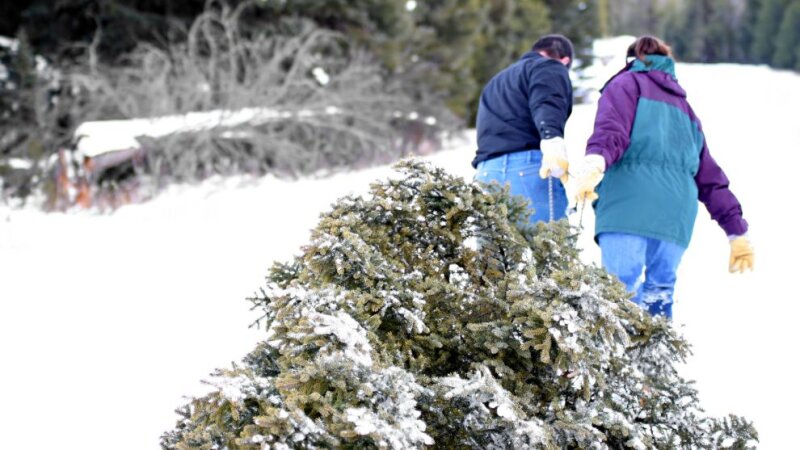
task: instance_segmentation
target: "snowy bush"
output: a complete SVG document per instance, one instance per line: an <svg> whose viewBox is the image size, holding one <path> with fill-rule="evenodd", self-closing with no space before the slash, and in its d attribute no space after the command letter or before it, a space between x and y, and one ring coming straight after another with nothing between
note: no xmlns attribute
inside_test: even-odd
<svg viewBox="0 0 800 450"><path fill-rule="evenodd" d="M237 366L216 373L210 383L213 391L178 410L183 419L161 439L163 449L391 448L590 449L754 448L757 435L751 424L736 416L716 420L703 415L695 389L676 372L676 364L684 359L690 347L663 319L654 320L630 301L622 285L601 269L580 263L575 245L575 231L566 224L523 226L527 206L506 191L482 188L413 160L399 164L400 176L373 185L369 196L342 198L320 221L301 257L273 267L264 288L250 301L263 314L257 322L266 328L265 340Z"/></svg>
<svg viewBox="0 0 800 450"><path fill-rule="evenodd" d="M398 160L406 121L418 108L414 101L384 80L379 62L354 44L351 37L318 27L306 20L287 18L276 25L256 27L247 21L250 14L258 11L252 2L243 2L234 9L219 1L196 18L185 40L164 49L145 44L126 56L126 66L105 68L101 77L86 76L83 83L105 109L127 118L167 118L195 112L219 112L219 124L207 123L201 127L143 137L140 142L147 154L146 173L166 181L195 181L212 175L237 173L298 175L323 170L350 168ZM421 126L426 139L439 140L442 129L452 129L455 123L441 107L439 116L425 115L414 121Z"/></svg>
<svg viewBox="0 0 800 450"><path fill-rule="evenodd" d="M456 128L457 121L441 102L428 102L412 97L387 78L380 62L345 34L313 25L311 21L288 16L271 22L258 22L259 6L251 1L237 2L234 8L224 1L211 1L185 32L185 38L160 46L144 43L110 63L99 56L104 37L100 29L76 60L60 61L58 97L53 102L44 98L44 79L30 81L23 91L13 64L31 66L33 57L24 52L11 63L9 53L0 44L0 93L25 94L24 102L4 94L0 100L0 116L15 119L0 141L0 181L9 184L11 168L25 183L14 183L14 192L22 197L45 189L49 205L80 202L66 194L63 186L54 184L59 171L66 172L64 167L54 168L58 149L76 148L69 169L73 184L89 185L94 200L122 193L139 199L172 182L192 182L216 175L272 173L287 176L334 171L387 163L409 154L437 148L443 136ZM83 123L121 119L152 120L153 124L120 147L104 130L86 139L78 126ZM36 165L38 158L49 159L35 174L20 170L3 160L6 153L27 168ZM81 151L81 140L106 141L107 148L93 149L91 156ZM118 161L124 152L145 156L136 161ZM210 117L196 125L189 116ZM114 122L108 129L127 131ZM92 165L85 164L84 155L93 157ZM14 145L13 156L6 150ZM18 88L8 88L13 80Z"/></svg>

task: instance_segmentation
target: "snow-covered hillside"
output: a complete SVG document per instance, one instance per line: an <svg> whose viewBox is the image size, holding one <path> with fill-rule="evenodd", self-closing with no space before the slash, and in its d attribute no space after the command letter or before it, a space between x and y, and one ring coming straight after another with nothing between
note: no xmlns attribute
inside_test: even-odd
<svg viewBox="0 0 800 450"><path fill-rule="evenodd" d="M81 212L48 215L34 210L0 210L0 399L1 449L157 449L159 435L174 425L173 409L184 402L184 395L206 392L200 380L215 368L240 359L263 336L247 326L254 318L244 299L259 288L272 260L286 260L304 244L319 215L340 195L365 192L370 181L387 176L392 170L384 167L327 178L288 182L272 178L212 180L198 187L175 187L149 203L125 207L110 215ZM678 76L703 124L712 153L733 180L731 186L742 202L757 252L756 271L745 275L727 274L728 243L723 233L701 209L693 241L679 273L675 321L694 345L695 354L684 368L687 376L696 380L703 404L711 415L735 413L754 421L761 434L761 449L784 449L796 445L794 405L800 401L792 380L798 357L793 345L800 339L794 277L800 246L793 231L795 172L800 165L800 131L795 110L800 103L800 75L760 67L678 64ZM470 178L474 138L470 134L452 141L448 149L427 159L455 173ZM592 128L594 106L577 106L566 132L572 158L577 160ZM598 261L598 252L591 239L592 213L586 210L582 240L586 261Z"/></svg>

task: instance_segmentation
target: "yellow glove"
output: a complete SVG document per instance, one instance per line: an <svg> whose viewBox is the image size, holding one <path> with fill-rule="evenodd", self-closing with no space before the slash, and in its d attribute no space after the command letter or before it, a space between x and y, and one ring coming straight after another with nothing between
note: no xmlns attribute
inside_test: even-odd
<svg viewBox="0 0 800 450"><path fill-rule="evenodd" d="M556 138L545 139L540 142L540 147L542 154L542 162L539 174L542 179L553 176L561 179L562 183L566 184L568 177L567 173L569 166L566 153L566 146L562 137L554 137Z"/></svg>
<svg viewBox="0 0 800 450"><path fill-rule="evenodd" d="M730 239L731 253L730 252L729 271L730 273L738 272L743 273L746 269L753 270L754 266L754 250L749 240L746 236L736 236Z"/></svg>
<svg viewBox="0 0 800 450"><path fill-rule="evenodd" d="M603 177L605 168L605 161L602 156L595 154L589 154L584 157L582 162L578 169L572 174L576 184L575 196L576 202L580 203L587 200L592 201L597 199L598 195L595 191L596 186L599 184Z"/></svg>

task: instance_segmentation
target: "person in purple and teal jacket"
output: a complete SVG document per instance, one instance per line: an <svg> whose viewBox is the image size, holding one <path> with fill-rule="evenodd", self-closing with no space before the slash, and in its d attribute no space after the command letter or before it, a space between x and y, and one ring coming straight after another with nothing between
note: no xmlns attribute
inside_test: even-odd
<svg viewBox="0 0 800 450"><path fill-rule="evenodd" d="M608 82L601 92L593 133L589 139L584 159L572 173L575 180L577 201L594 200L596 220L595 239L600 246L602 266L619 278L634 295L632 300L656 316L671 318L676 272L682 256L689 244L700 200L728 237L731 248L729 270L742 272L753 268L754 250L747 237L748 224L743 217L741 205L729 188L728 178L710 154L700 122L687 101L685 91L676 80L671 49L658 38L643 35L628 48L629 64Z"/></svg>

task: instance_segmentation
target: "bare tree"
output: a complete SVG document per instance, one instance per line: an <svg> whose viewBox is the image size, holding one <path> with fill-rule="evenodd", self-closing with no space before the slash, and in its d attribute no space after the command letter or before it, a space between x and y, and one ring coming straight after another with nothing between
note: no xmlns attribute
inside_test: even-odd
<svg viewBox="0 0 800 450"><path fill-rule="evenodd" d="M269 172L289 176L355 168L391 161L421 148L435 147L443 132L453 130L459 123L443 104L426 98L411 97L402 80L390 78L381 63L346 36L294 17L273 21L250 20L261 11L253 1L237 3L233 8L225 0L207 0L205 10L183 34L186 38L159 45L144 43L112 63L98 56L103 42L111 35L98 20L94 37L89 43L76 46L70 51L83 54L85 58L60 61L56 101L40 102L47 83L39 82L31 93L43 108L27 128L18 127L0 137L0 146L13 149L4 153L15 156L22 149L42 149L43 155L10 190L23 196L44 188L52 208L78 200L89 204L91 196L129 194L145 181L156 188L172 181L194 181L215 174L248 173L258 175ZM151 119L152 128L142 130L137 148L108 148L117 151L112 155L93 155L91 161L77 154L66 165L63 151L80 123L111 119ZM69 173L81 177L77 187L63 185ZM34 148L27 144L30 137L43 136ZM12 178L0 173L5 186ZM202 123L191 122L202 115ZM0 171L4 163L0 154Z"/></svg>
<svg viewBox="0 0 800 450"><path fill-rule="evenodd" d="M252 5L251 1L232 8L222 1L208 1L206 11L195 20L184 41L164 49L144 44L128 55L120 66L96 68L96 61L85 71L73 75L73 83L88 93L92 100L91 118L154 118L154 124L183 115L206 114L202 125L181 125L167 134L156 131L145 133L139 139L146 155L142 164L129 163L131 170L122 173L154 177L157 187L171 181L193 181L215 174L249 173L253 174L274 173L288 176L357 167L394 160L443 128L456 124L452 116L426 116L419 113L413 101L384 79L380 64L340 33L314 26L310 21L287 19L277 27L259 30L243 29L242 23ZM93 168L103 170L102 163Z"/></svg>

